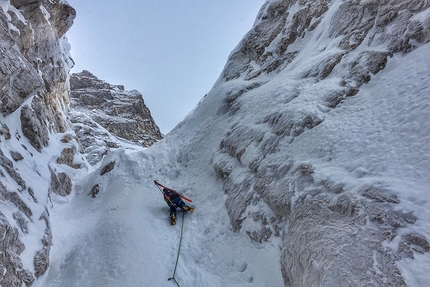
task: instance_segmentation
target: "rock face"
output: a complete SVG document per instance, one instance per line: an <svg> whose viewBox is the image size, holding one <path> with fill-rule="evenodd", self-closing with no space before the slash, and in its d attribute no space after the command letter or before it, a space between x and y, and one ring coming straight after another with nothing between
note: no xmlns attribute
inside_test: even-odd
<svg viewBox="0 0 430 287"><path fill-rule="evenodd" d="M374 175L381 164L366 157L368 169L336 166L335 157L349 147L358 154L361 147L378 144L372 133L371 141L351 143L348 135L355 130L344 130L344 141L331 137L329 123L325 124L326 118L333 119L345 102L353 107L353 101L367 84L378 85L371 80L385 69L392 58L403 56L430 42L430 2L398 0L381 1L301 0L268 0L261 8L254 25L232 53L216 85L195 111L195 118L210 105L222 104L208 123L198 123L204 128L196 133L194 142L209 140L219 143L218 150L212 154L211 162L218 178L223 181L227 209L234 229L248 234L251 239L261 243L273 236L282 237L282 272L286 286L407 286L396 262L404 258L429 252L429 238L420 233L398 231L414 225L417 218L412 210L402 210L399 206L400 201L391 185ZM181 155L177 162L185 162L198 155ZM401 125L396 122L387 123L381 116L385 128ZM228 117L228 125L221 128L214 123L218 121L225 123L224 117ZM313 155L295 156L308 150ZM186 121L180 125L194 126ZM365 123L365 118L361 118L359 125ZM320 142L306 142L316 138ZM387 241L394 247L386 248ZM352 116L344 121L354 121ZM209 135L205 130L211 130L213 135ZM352 177L350 182L342 179Z"/></svg>
<svg viewBox="0 0 430 287"><path fill-rule="evenodd" d="M69 100L68 85L68 73L73 63L68 53L68 44L64 35L72 24L76 14L74 9L63 1L58 0L40 1L12 0L1 1L0 18L0 111L2 115L0 138L0 232L1 236L0 249L1 286L30 286L34 280L44 274L49 264L49 255L52 243L48 209L50 201L55 194L67 195L71 188L71 181L61 162L56 164L55 159L59 157L62 147L77 150L78 144L77 140L71 140L67 143L59 142L60 149L47 149L53 141L63 138L62 133L71 131L64 112ZM30 243L26 247L23 242ZM44 156L40 157L43 150Z"/></svg>
<svg viewBox="0 0 430 287"><path fill-rule="evenodd" d="M52 242L52 235L49 212L53 202L71 194L76 177L84 174L89 165L80 152L89 152L91 165L99 162L110 149L120 147L122 142L134 147L135 143L147 147L163 137L138 91L125 92L123 87L107 84L86 71L72 76L69 85L69 72L74 63L69 54L70 47L65 36L76 15L76 11L63 0L12 0L0 2L0 151L0 237L0 286L30 286L35 279L43 275L49 266L49 258ZM72 86L72 102L70 103L69 86ZM119 141L113 134L123 139Z"/></svg>
<svg viewBox="0 0 430 287"><path fill-rule="evenodd" d="M64 35L72 24L76 14L74 9L62 1L24 1L12 0L1 2L0 17L0 110L2 114L0 140L0 202L2 206L0 214L0 228L2 239L0 244L1 254L0 264L1 268L0 286L30 286L35 279L44 274L48 267L52 236L47 209L48 199L52 193L65 193L64 188L59 186L48 187L51 177L70 182L69 176L62 171L61 165L48 162L51 157L56 158L58 151L46 151L44 161L36 155L49 146L52 134L60 134L70 130L64 111L68 100L67 75L72 63L67 51L67 42ZM77 146L77 141L68 144ZM31 242L29 247L22 243ZM46 185L38 183L37 178ZM23 261L21 255L28 259Z"/></svg>
<svg viewBox="0 0 430 287"><path fill-rule="evenodd" d="M79 137L89 161L93 164L97 162L112 148L117 147L108 133L102 133L104 129L119 138L125 139L147 148L164 137L153 119L149 110L145 104L142 96L137 90L129 91L125 91L123 86L119 85L112 85L99 79L88 71L82 71L82 73L72 74L70 78L71 99L70 104L70 119L74 124L74 130ZM95 145L100 148L94 149Z"/></svg>

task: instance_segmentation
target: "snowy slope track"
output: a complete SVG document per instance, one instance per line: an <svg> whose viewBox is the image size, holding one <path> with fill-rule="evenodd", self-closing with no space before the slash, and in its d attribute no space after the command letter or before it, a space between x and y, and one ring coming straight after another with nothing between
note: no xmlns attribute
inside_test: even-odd
<svg viewBox="0 0 430 287"><path fill-rule="evenodd" d="M164 151L152 153L148 150L128 154L123 151L111 153L105 159L100 168L78 183L75 194L67 204L55 204L52 214L52 224L57 234L54 238L53 255L50 268L47 273L35 286L175 286L174 281L166 281L172 275L176 257L180 233L180 222L175 226L171 226L168 219L169 211L167 206L153 183L154 178L162 178L166 180L174 174L175 167L167 162ZM282 285L279 262L277 254L279 247L276 243L268 247L251 244L249 237L234 233L230 228L228 217L223 204L222 195L216 202L204 200L207 195L213 193L212 200L220 195L218 184L200 174L195 184L206 187L203 195L194 190L184 190L185 194L192 197L196 205L196 212L185 214L183 242L175 279L183 286L268 286L276 279ZM116 161L115 168L110 172L100 177L102 167L112 161ZM187 187L187 178L169 181L170 186ZM93 200L87 193L95 184L99 184L101 190ZM267 261L261 261L261 257L273 262L271 267Z"/></svg>
<svg viewBox="0 0 430 287"><path fill-rule="evenodd" d="M104 176L100 176L100 169L89 175L77 187L76 194L69 204L55 206L53 216L53 227L62 230L59 237L54 239L55 254L60 255L52 260L51 268L41 286L143 286L150 281L153 285L164 286L166 279L169 274L168 269L164 267L165 262L173 260L175 243L170 241L169 235L166 231L174 232L168 225L163 213L166 208L160 199L156 205L159 194L150 191L151 181L136 180L135 173L139 167L138 163L129 159L128 155L122 151L117 153L112 153L105 160L106 164L112 161L116 161L115 168ZM87 194L96 183L100 185L100 193L93 199ZM140 173L144 177L144 169Z"/></svg>

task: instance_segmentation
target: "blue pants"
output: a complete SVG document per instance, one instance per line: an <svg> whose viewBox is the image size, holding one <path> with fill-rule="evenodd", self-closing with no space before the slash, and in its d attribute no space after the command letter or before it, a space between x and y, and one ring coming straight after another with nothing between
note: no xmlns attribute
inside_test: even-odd
<svg viewBox="0 0 430 287"><path fill-rule="evenodd" d="M176 217L176 208L180 208L182 209L185 205L185 203L180 199L182 198L178 197L174 199L173 198L172 203L175 205L170 205L170 214L174 214Z"/></svg>

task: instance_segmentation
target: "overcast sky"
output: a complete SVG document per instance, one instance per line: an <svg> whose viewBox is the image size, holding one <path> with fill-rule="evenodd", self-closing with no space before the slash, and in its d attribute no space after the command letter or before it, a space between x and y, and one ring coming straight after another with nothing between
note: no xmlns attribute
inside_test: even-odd
<svg viewBox="0 0 430 287"><path fill-rule="evenodd" d="M67 36L72 47L71 53L76 64L72 72L88 70L101 79L113 84L124 85L126 90L135 89L142 93L144 99L161 131L166 134L178 124L197 104L200 99L210 90L220 74L230 53L236 46L244 35L251 29L258 12L266 0L129 0L117 1L95 0L67 0L77 11L77 17Z"/></svg>

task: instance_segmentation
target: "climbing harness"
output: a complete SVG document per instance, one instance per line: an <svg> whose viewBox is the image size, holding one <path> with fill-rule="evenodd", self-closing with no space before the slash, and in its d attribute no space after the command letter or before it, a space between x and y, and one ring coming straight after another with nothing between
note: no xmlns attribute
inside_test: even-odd
<svg viewBox="0 0 430 287"><path fill-rule="evenodd" d="M182 243L183 233L184 221L184 217L185 213L183 211L182 216L182 221L181 232L179 244L178 250L175 267L174 266L174 271L172 277L168 278L168 281L173 280L176 284L179 287L180 287L179 283L177 282L175 278L176 272L177 267L180 254L180 251Z"/></svg>

